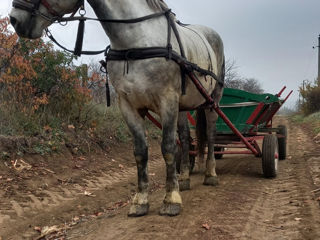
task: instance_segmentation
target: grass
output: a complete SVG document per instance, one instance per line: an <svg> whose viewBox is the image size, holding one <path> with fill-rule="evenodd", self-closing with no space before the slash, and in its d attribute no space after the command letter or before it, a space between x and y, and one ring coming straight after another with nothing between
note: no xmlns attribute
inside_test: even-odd
<svg viewBox="0 0 320 240"><path fill-rule="evenodd" d="M101 119L100 118L100 122L99 126L103 127L97 131L100 133L105 129L110 132L111 130L111 135L115 137L118 141L125 143L127 143L132 140L131 134L123 118L119 108L115 105L114 105L105 110L105 117ZM148 120L146 118L145 122L146 130L148 134L148 136L154 139L158 139L161 135L161 131L154 125ZM105 109L105 106L103 104L102 109Z"/></svg>
<svg viewBox="0 0 320 240"><path fill-rule="evenodd" d="M27 146L21 146L15 149L15 154L20 156L26 153L30 153L44 155L60 152L67 147L75 154L86 153L90 152L93 145L97 145L104 149L112 142L128 143L132 143L132 137L119 109L115 103L112 107L107 108L105 104L97 104L92 102L78 109L70 111L69 115L65 115L53 113L50 109L44 109L37 114L25 114L15 110L9 106L0 106L0 135L11 137L22 137L28 139L33 139L32 144ZM148 137L154 139L159 139L161 132L148 120L146 120L146 129ZM3 151L6 152L6 147Z"/></svg>
<svg viewBox="0 0 320 240"><path fill-rule="evenodd" d="M299 114L293 115L291 119L295 122L302 124L308 124L312 129L315 134L319 134L320 132L320 112L319 112L306 116Z"/></svg>

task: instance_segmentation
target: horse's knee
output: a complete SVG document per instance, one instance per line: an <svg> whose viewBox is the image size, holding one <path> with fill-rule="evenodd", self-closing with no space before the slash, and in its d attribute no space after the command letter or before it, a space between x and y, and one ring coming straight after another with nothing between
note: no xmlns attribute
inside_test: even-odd
<svg viewBox="0 0 320 240"><path fill-rule="evenodd" d="M173 166L175 163L176 162L175 155L170 153L167 153L163 154L163 156L166 162L167 166Z"/></svg>
<svg viewBox="0 0 320 240"><path fill-rule="evenodd" d="M172 121L175 119L174 118L172 115L169 119L168 117L167 120L163 123L162 142L161 147L162 153L164 156L168 154L175 154L176 150L176 121ZM171 121L168 120L170 119Z"/></svg>
<svg viewBox="0 0 320 240"><path fill-rule="evenodd" d="M140 151L135 150L134 154L135 158L137 164L144 164L148 159L148 148L146 148Z"/></svg>
<svg viewBox="0 0 320 240"><path fill-rule="evenodd" d="M161 147L162 153L166 160L166 157L171 160L171 158L174 158L174 156L176 152L176 146L175 141L173 141L170 139L163 139ZM174 159L172 159L173 160L174 162Z"/></svg>

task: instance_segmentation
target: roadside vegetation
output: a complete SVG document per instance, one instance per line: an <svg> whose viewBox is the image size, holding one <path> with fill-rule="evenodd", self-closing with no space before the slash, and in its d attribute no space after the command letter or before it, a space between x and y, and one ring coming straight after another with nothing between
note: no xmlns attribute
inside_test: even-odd
<svg viewBox="0 0 320 240"><path fill-rule="evenodd" d="M307 82L305 86L300 87L300 93L303 99L300 108L303 114L307 115L312 114L318 112L320 112L320 79L313 82Z"/></svg>
<svg viewBox="0 0 320 240"><path fill-rule="evenodd" d="M300 93L302 97L302 101L298 105L298 113L294 114L292 118L295 122L301 123L306 125L310 128L311 128L314 133L315 134L319 136L319 142L320 140L320 85L320 81L314 81L313 83L309 82L305 85L300 87Z"/></svg>
<svg viewBox="0 0 320 240"><path fill-rule="evenodd" d="M4 157L9 154L8 149L15 154L22 155L26 153L48 154L61 151L66 147L75 154L88 152L93 145L105 148L112 142L127 142L131 140L130 134L115 103L115 95L113 92L113 107L107 108L105 102L105 76L100 71L100 67L94 64L78 66L74 64L75 56L62 51L55 50L52 44L39 40L32 41L18 38L16 34L10 30L8 18L1 18L0 23L0 156ZM156 130L152 130L150 135L157 137Z"/></svg>
<svg viewBox="0 0 320 240"><path fill-rule="evenodd" d="M319 134L320 132L320 112L318 112L306 116L302 114L297 114L293 115L292 120L298 123L305 124L309 126L312 130L314 134Z"/></svg>

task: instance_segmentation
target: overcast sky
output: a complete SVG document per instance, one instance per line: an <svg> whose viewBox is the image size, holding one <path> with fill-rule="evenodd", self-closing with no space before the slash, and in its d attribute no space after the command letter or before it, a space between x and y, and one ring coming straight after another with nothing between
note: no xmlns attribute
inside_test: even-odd
<svg viewBox="0 0 320 240"><path fill-rule="evenodd" d="M290 105L298 99L298 88L304 79L314 80L317 76L317 50L311 48L318 43L317 37L320 33L320 0L314 0L199 0L165 0L174 11L182 22L206 25L211 27L219 33L224 41L226 58L236 61L239 73L244 77L252 77L258 79L266 92L275 93L285 85L290 89L294 90L294 95L291 100ZM86 28L85 49L103 49L108 43L108 39L98 24L88 22ZM66 27L57 25L50 28L58 40L73 49L77 26L70 24ZM0 15L7 16L11 7L11 0L0 0ZM79 60L84 63L91 60L87 57L83 57ZM93 11L88 11L89 15L93 15ZM93 60L102 59L102 55Z"/></svg>

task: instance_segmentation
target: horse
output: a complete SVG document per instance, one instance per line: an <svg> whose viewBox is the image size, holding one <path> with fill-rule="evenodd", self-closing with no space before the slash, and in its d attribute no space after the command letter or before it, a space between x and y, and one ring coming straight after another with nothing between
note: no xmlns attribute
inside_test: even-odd
<svg viewBox="0 0 320 240"><path fill-rule="evenodd" d="M224 81L224 47L220 36L212 29L198 25L186 25L179 23L174 15L163 0L88 0L106 33L110 40L110 47L114 52L114 58L108 59L107 70L111 82L117 93L119 106L123 116L133 136L134 155L137 166L138 184L137 192L131 202L128 216L136 217L146 215L149 209L148 192L148 148L144 120L149 110L160 116L162 127L162 135L161 150L166 166L166 193L159 211L160 215L175 216L182 211L182 202L180 191L190 189L189 162L189 139L190 135L186 111L196 108L199 118L197 123L200 152L203 153L204 141L208 141L208 151L204 181L205 185L218 185L218 180L215 168L214 149L215 126L218 116L211 108L198 108L205 105L206 100L191 80L190 76L185 74L177 63L181 60L194 64L199 68L208 70L212 75L199 72L193 73L204 90L218 103L222 95L223 87L217 80ZM34 39L41 37L45 29L55 21L67 14L74 13L84 4L83 0L14 0L10 18L12 25L19 36ZM178 135L181 143L182 156L179 179L177 174L175 156L177 149L177 139ZM164 54L155 54L149 58L143 58L138 53L144 49L167 49ZM176 56L176 62L171 59L172 55Z"/></svg>

